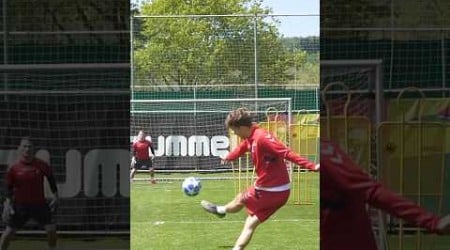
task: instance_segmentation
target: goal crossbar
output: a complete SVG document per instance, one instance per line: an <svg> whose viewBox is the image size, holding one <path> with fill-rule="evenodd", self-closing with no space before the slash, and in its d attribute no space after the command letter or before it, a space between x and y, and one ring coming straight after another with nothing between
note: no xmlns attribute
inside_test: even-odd
<svg viewBox="0 0 450 250"><path fill-rule="evenodd" d="M130 100L131 103L185 103L206 102L251 102L253 101L257 102L261 102L268 101L266 102L275 101L285 101L289 103L291 102L291 98L233 98L231 99L178 99L174 100L164 99L156 99L158 100L153 99L149 100L150 99L138 99L140 100L134 99Z"/></svg>
<svg viewBox="0 0 450 250"><path fill-rule="evenodd" d="M375 95L375 103L376 115L375 120L377 125L382 122L383 112L382 106L383 100L383 71L382 66L384 61L380 59L346 59L344 60L321 60L320 63L321 67L321 71L325 68L347 68L358 67L362 68L367 67L372 68L374 72L374 84L373 89L363 90L349 90L353 93L359 93L357 92L368 93L373 92ZM341 94L344 92L337 90L331 90L327 93L334 94Z"/></svg>

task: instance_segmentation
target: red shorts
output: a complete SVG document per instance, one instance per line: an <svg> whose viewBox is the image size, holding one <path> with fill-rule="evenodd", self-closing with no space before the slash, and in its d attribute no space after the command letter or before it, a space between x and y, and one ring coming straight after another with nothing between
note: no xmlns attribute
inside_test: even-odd
<svg viewBox="0 0 450 250"><path fill-rule="evenodd" d="M288 201L290 194L290 190L283 191L279 192L272 192L259 190L255 190L254 187L250 187L244 192L240 193L240 199L242 203L246 206L247 210L247 214L251 216L254 215L258 218L260 222L264 222L266 220Z"/></svg>

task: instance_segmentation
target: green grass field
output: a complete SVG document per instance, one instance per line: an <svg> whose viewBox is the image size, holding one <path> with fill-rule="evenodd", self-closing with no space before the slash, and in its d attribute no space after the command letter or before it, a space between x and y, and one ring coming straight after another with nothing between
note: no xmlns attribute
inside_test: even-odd
<svg viewBox="0 0 450 250"><path fill-rule="evenodd" d="M220 219L213 215L206 213L200 206L200 201L204 199L221 204L225 203L235 197L235 185L233 180L210 180L202 179L202 189L199 195L195 197L187 197L181 190L181 180L175 181L165 180L153 185L143 181L135 181L131 188L131 249L136 250L162 249L185 250L231 249L242 228L246 215L244 210L236 214L228 214L225 218ZM312 205L294 205L294 198L257 229L250 244L246 249L253 250L259 249L263 250L278 249L319 250L319 228L318 173L310 173L314 201ZM188 177L177 174L175 175L158 175L159 178L174 177ZM210 177L210 174L188 174L201 178ZM144 177L148 175L138 174L137 178Z"/></svg>

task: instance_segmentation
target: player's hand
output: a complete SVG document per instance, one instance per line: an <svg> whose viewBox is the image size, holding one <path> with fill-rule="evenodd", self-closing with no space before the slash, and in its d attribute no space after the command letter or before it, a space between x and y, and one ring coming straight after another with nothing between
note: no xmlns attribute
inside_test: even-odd
<svg viewBox="0 0 450 250"><path fill-rule="evenodd" d="M9 218L11 214L12 215L14 214L14 210L12 205L9 199L6 199L3 205L2 219L5 223Z"/></svg>
<svg viewBox="0 0 450 250"><path fill-rule="evenodd" d="M449 215L442 217L439 221L437 226L437 230L438 234L450 234L450 215Z"/></svg>
<svg viewBox="0 0 450 250"><path fill-rule="evenodd" d="M153 155L151 155L150 158L152 161L154 160L155 156Z"/></svg>
<svg viewBox="0 0 450 250"><path fill-rule="evenodd" d="M221 164L223 165L231 161L227 160L227 153L226 155L220 156L221 160Z"/></svg>
<svg viewBox="0 0 450 250"><path fill-rule="evenodd" d="M56 197L55 195L50 201L48 205L50 209L50 210L53 214L55 212L59 202L58 199L57 195Z"/></svg>
<svg viewBox="0 0 450 250"><path fill-rule="evenodd" d="M320 163L319 163L315 165L314 171L319 171L320 169Z"/></svg>

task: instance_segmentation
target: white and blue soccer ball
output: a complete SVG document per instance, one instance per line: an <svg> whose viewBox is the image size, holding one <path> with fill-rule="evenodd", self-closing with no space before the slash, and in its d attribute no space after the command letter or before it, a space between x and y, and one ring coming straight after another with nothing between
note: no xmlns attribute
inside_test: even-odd
<svg viewBox="0 0 450 250"><path fill-rule="evenodd" d="M182 189L184 193L188 196L194 196L198 195L202 187L201 184L200 179L193 177L187 177L189 178L185 178L182 184Z"/></svg>

